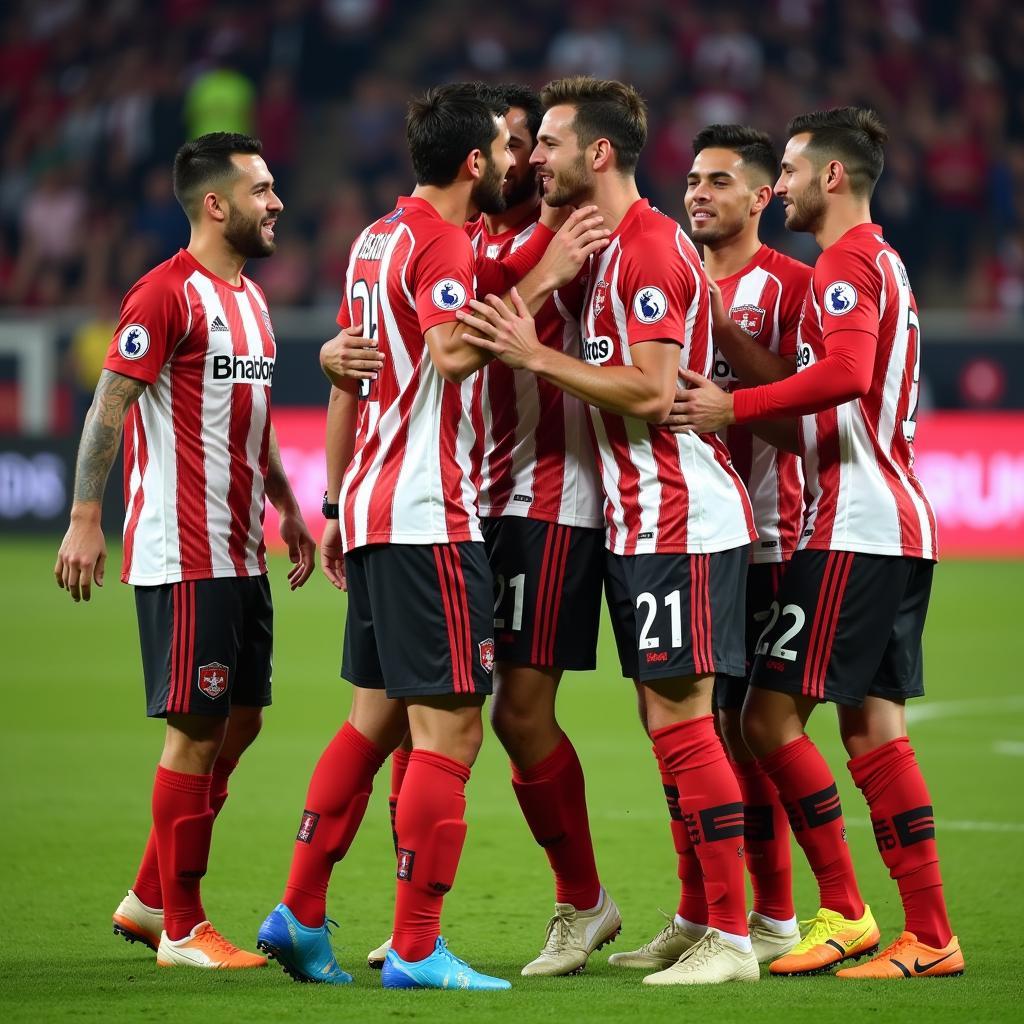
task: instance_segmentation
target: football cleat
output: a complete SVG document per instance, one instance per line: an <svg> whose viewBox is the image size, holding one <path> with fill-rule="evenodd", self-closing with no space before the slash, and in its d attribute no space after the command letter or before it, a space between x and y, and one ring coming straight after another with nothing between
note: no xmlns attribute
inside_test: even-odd
<svg viewBox="0 0 1024 1024"><path fill-rule="evenodd" d="M748 929L754 952L759 964L766 964L790 952L800 940L799 926L794 922L790 931L780 931L770 924L758 913L751 911L748 915Z"/></svg>
<svg viewBox="0 0 1024 1024"><path fill-rule="evenodd" d="M179 940L169 940L166 931L162 932L157 952L157 965L163 967L188 966L210 969L241 969L263 967L267 962L265 957L244 951L235 946L218 933L209 921L203 921L196 925L187 936Z"/></svg>
<svg viewBox="0 0 1024 1024"><path fill-rule="evenodd" d="M388 950L381 975L382 987L392 989L446 989L479 990L506 990L511 988L510 982L482 974L454 955L448 948L443 938L439 936L431 956L416 962L408 962L399 957L393 948Z"/></svg>
<svg viewBox="0 0 1024 1024"><path fill-rule="evenodd" d="M140 942L156 952L159 945L164 924L163 910L145 906L130 888L114 913L112 918L114 934L123 936L126 941L131 943Z"/></svg>
<svg viewBox="0 0 1024 1024"><path fill-rule="evenodd" d="M877 952L880 934L869 907L865 905L864 913L859 920L848 920L837 912L821 908L813 920L801 922L807 929L803 937L789 953L770 963L770 971L774 976L796 976L823 973L844 960L857 959Z"/></svg>
<svg viewBox="0 0 1024 1024"><path fill-rule="evenodd" d="M382 970L387 953L391 948L392 937L389 937L385 942L370 952L367 956L367 964L370 969L377 970Z"/></svg>
<svg viewBox="0 0 1024 1024"><path fill-rule="evenodd" d="M621 918L617 906L602 888L600 902L593 911L580 912L572 904L556 903L554 915L548 923L545 943L539 955L522 969L522 976L561 976L578 974L584 970L590 954L615 939L621 930Z"/></svg>
<svg viewBox="0 0 1024 1024"><path fill-rule="evenodd" d="M684 953L675 964L657 973L645 976L643 984L660 986L714 984L731 981L752 982L759 980L760 974L757 959L753 951L742 951L723 939L717 930L709 929L701 939Z"/></svg>
<svg viewBox="0 0 1024 1024"><path fill-rule="evenodd" d="M944 948L934 948L920 942L912 932L904 931L891 945L867 962L838 971L835 976L845 979L902 979L918 977L950 977L963 975L965 967L964 958L955 935Z"/></svg>
<svg viewBox="0 0 1024 1024"><path fill-rule="evenodd" d="M352 976L339 967L330 943L327 921L317 929L302 925L283 903L272 910L259 929L256 946L259 950L280 964L285 973L297 982L342 985L352 982Z"/></svg>
<svg viewBox="0 0 1024 1024"><path fill-rule="evenodd" d="M672 965L704 936L707 930L706 926L698 926L691 928L679 925L675 918L664 915L667 923L656 936L636 950L611 954L607 963L618 967L651 970L661 970Z"/></svg>

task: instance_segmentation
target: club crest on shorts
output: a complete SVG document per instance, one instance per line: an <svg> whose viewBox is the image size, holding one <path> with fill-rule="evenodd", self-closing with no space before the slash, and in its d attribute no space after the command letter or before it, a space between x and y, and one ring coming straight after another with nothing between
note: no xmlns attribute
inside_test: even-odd
<svg viewBox="0 0 1024 1024"><path fill-rule="evenodd" d="M197 683L199 690L212 700L216 700L226 692L228 687L228 666L215 662L199 666Z"/></svg>
<svg viewBox="0 0 1024 1024"><path fill-rule="evenodd" d="M765 310L752 304L735 306L730 309L729 314L731 318L745 333L754 338L758 337L764 325Z"/></svg>
<svg viewBox="0 0 1024 1024"><path fill-rule="evenodd" d="M595 318L601 315L606 305L608 292L610 285L608 281L604 280L599 280L595 286L593 298L593 314Z"/></svg>
<svg viewBox="0 0 1024 1024"><path fill-rule="evenodd" d="M633 304L633 313L640 322L647 324L652 324L661 320L666 314L668 307L668 303L664 293L661 289L653 286L646 286L638 291L634 297Z"/></svg>
<svg viewBox="0 0 1024 1024"><path fill-rule="evenodd" d="M399 880L410 881L412 876L415 856L415 851L402 848L398 848L397 853L397 877Z"/></svg>
<svg viewBox="0 0 1024 1024"><path fill-rule="evenodd" d="M118 350L122 357L131 360L136 360L142 358L150 348L150 336L148 330L140 324L130 324L121 331L118 337Z"/></svg>
<svg viewBox="0 0 1024 1024"><path fill-rule="evenodd" d="M453 279L444 279L436 283L431 292L433 304L443 310L455 310L465 305L467 298L466 290L461 283Z"/></svg>
<svg viewBox="0 0 1024 1024"><path fill-rule="evenodd" d="M825 305L829 313L835 316L844 315L854 309L858 300L858 294L856 288L850 283L843 281L835 281L827 287L824 294Z"/></svg>
<svg viewBox="0 0 1024 1024"><path fill-rule="evenodd" d="M480 662L485 671L489 673L493 671L495 658L495 651L493 638L489 638L478 643Z"/></svg>

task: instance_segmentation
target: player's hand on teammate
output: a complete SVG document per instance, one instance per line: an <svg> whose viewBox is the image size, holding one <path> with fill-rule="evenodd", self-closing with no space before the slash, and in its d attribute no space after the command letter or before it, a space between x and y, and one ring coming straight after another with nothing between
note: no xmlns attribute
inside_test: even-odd
<svg viewBox="0 0 1024 1024"><path fill-rule="evenodd" d="M85 518L77 518L73 512L70 526L60 546L54 570L57 585L68 591L75 602L90 600L92 583L101 588L103 584L107 551L98 512Z"/></svg>
<svg viewBox="0 0 1024 1024"><path fill-rule="evenodd" d="M321 565L324 574L334 587L342 591L347 591L343 552L341 540L340 525L339 520L327 520L321 539Z"/></svg>
<svg viewBox="0 0 1024 1024"><path fill-rule="evenodd" d="M597 212L597 206L590 205L577 210L568 217L549 244L538 266L544 276L545 282L553 289L564 286L574 279L590 255L606 248L611 231L603 226L603 219Z"/></svg>
<svg viewBox="0 0 1024 1024"><path fill-rule="evenodd" d="M361 327L353 326L344 329L332 339L324 343L320 351L320 364L323 371L335 386L341 386L344 380L376 379L377 374L383 365L385 358L375 342L363 336Z"/></svg>
<svg viewBox="0 0 1024 1024"><path fill-rule="evenodd" d="M713 433L735 422L732 395L724 391L707 378L686 368L679 368L679 379L689 386L677 388L676 398L669 415L664 424L674 433Z"/></svg>
<svg viewBox="0 0 1024 1024"><path fill-rule="evenodd" d="M280 536L287 546L289 558L293 565L288 574L289 587L293 591L304 585L312 573L315 566L315 543L300 512L296 509L281 515L279 526Z"/></svg>
<svg viewBox="0 0 1024 1024"><path fill-rule="evenodd" d="M512 303L512 309L499 297L492 294L487 296L485 301L471 300L470 304L476 315L461 311L456 315L461 322L476 329L484 336L462 333L463 340L479 348L485 349L512 368L528 368L532 356L543 349L537 334L534 320L516 288L512 288L510 295Z"/></svg>

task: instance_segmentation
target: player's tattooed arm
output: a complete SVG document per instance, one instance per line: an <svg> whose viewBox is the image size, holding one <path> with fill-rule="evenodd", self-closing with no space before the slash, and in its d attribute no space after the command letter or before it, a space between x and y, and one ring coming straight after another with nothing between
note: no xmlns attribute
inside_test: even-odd
<svg viewBox="0 0 1024 1024"><path fill-rule="evenodd" d="M124 421L130 407L136 402L148 385L144 382L104 369L99 379L92 404L86 416L78 452L74 492L74 502L101 502L109 473L119 449Z"/></svg>
<svg viewBox="0 0 1024 1024"><path fill-rule="evenodd" d="M90 600L92 583L102 587L105 572L106 547L101 524L102 498L108 476L118 450L126 414L145 389L147 383L104 369L101 374L90 410L87 414L79 447L73 502L69 528L61 544L54 570L57 585L68 591L75 602Z"/></svg>

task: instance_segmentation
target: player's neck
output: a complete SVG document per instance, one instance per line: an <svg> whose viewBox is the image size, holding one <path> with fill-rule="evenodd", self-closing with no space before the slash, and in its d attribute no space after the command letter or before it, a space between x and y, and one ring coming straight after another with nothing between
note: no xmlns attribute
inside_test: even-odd
<svg viewBox="0 0 1024 1024"><path fill-rule="evenodd" d="M598 208L598 212L603 219L603 227L614 233L630 209L641 197L633 177L624 178L616 173L599 175L593 198L581 205L595 204Z"/></svg>
<svg viewBox="0 0 1024 1024"><path fill-rule="evenodd" d="M245 264L245 258L227 248L222 238L215 238L193 232L186 251L204 268L214 276L236 287L241 286L241 274Z"/></svg>
<svg viewBox="0 0 1024 1024"><path fill-rule="evenodd" d="M757 225L753 224L750 230L745 230L730 238L722 241L713 248L709 245L704 245L704 263L707 274L716 282L732 276L747 266L760 249L762 244L757 232Z"/></svg>
<svg viewBox="0 0 1024 1024"><path fill-rule="evenodd" d="M851 198L841 203L834 203L826 213L819 230L815 232L815 238L822 251L832 245L848 232L859 225L872 223L868 200L856 200Z"/></svg>
<svg viewBox="0 0 1024 1024"><path fill-rule="evenodd" d="M539 211L540 197L532 197L498 214L483 214L483 220L484 226L488 234L493 236L503 234L525 223L531 216Z"/></svg>
<svg viewBox="0 0 1024 1024"><path fill-rule="evenodd" d="M417 185L411 195L430 204L442 219L457 226L462 227L475 211L471 207L470 199L472 188L470 183L457 182L447 186Z"/></svg>

